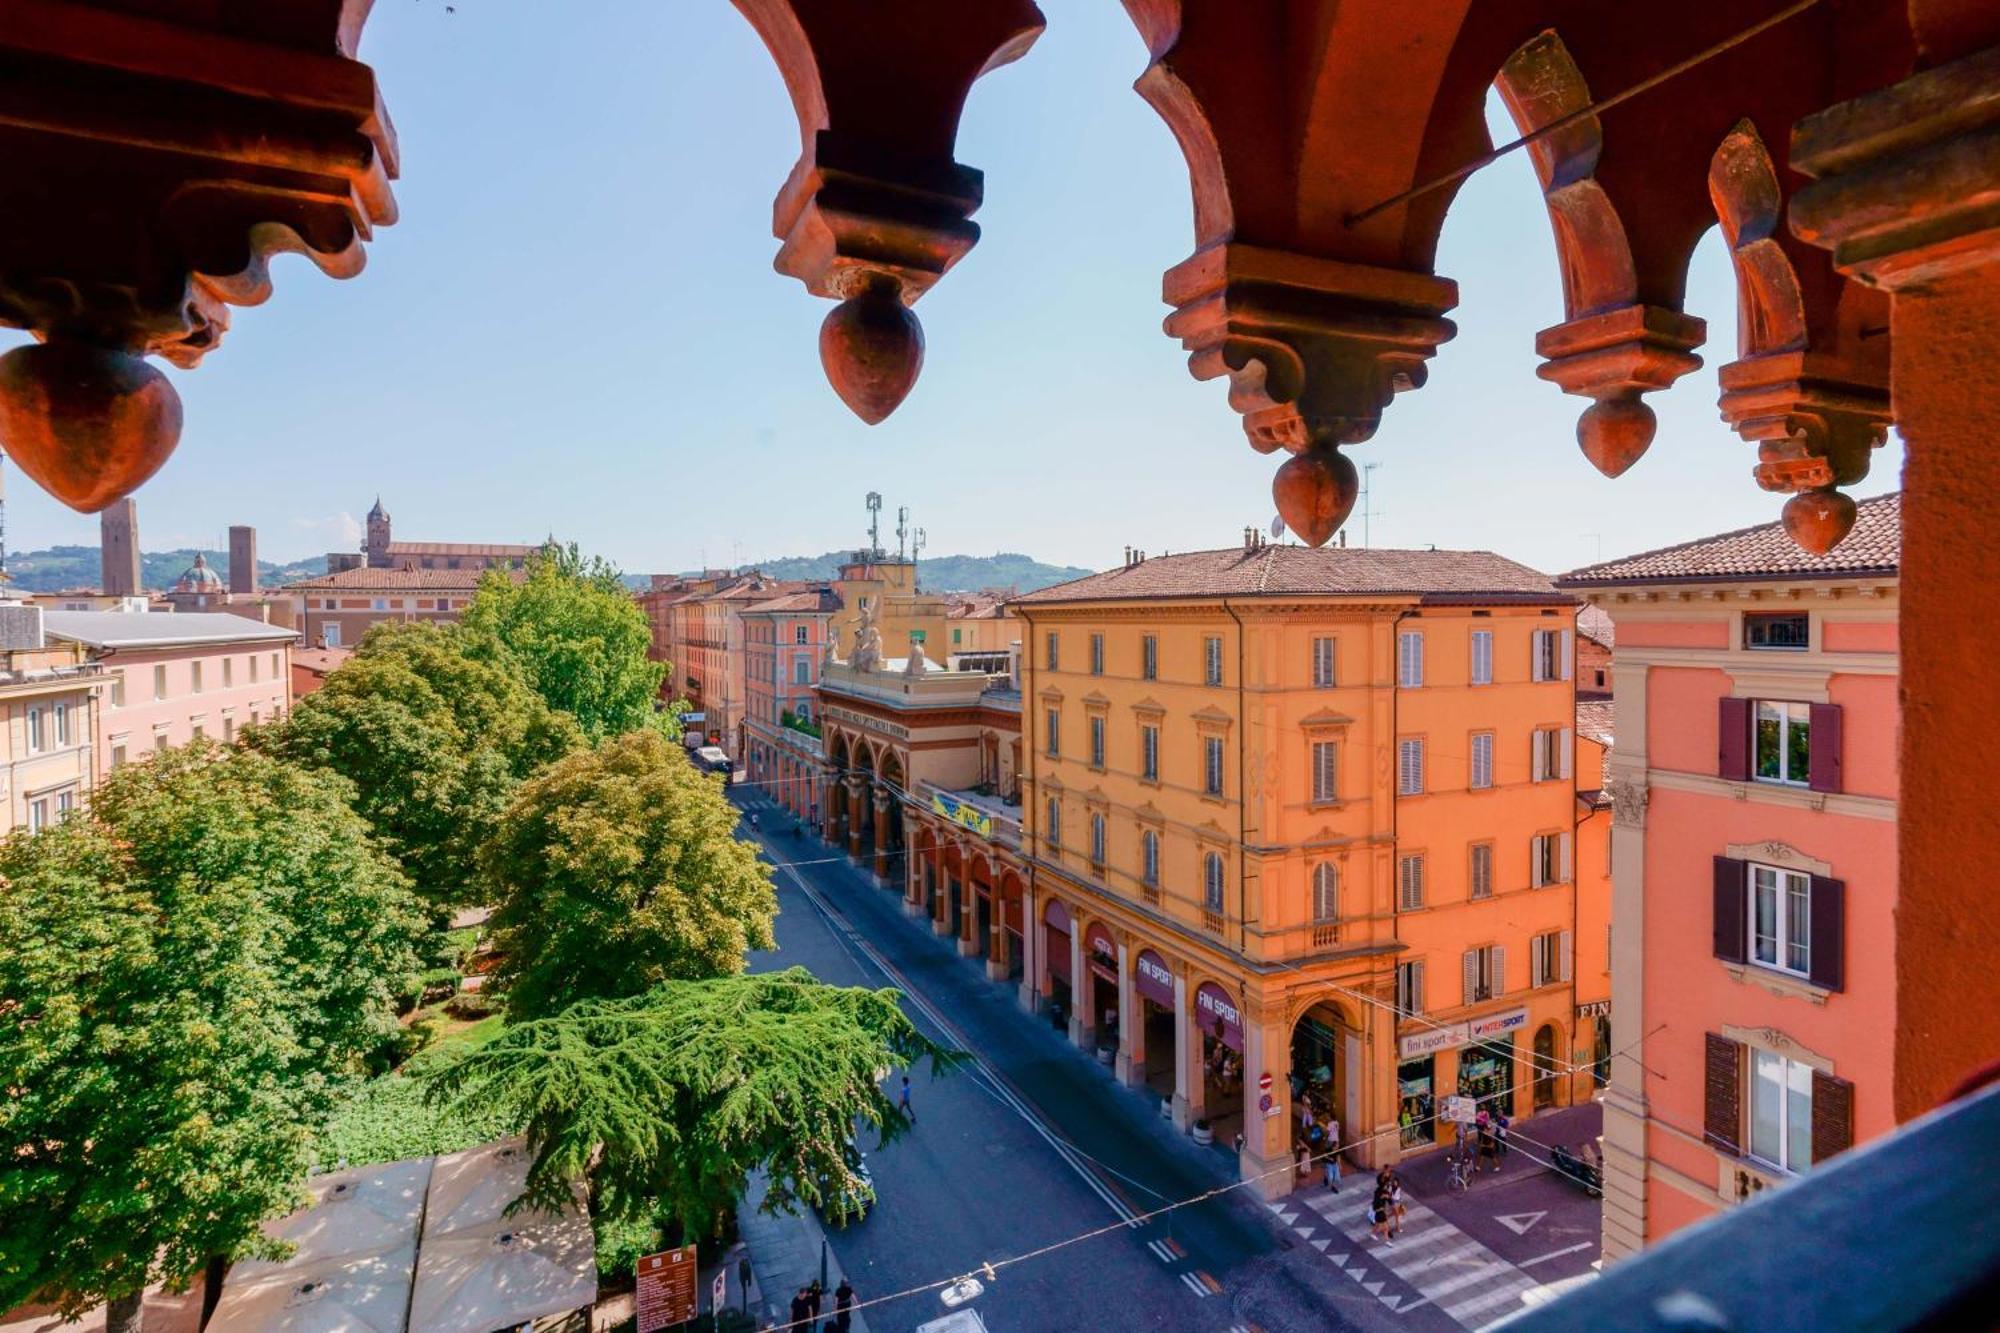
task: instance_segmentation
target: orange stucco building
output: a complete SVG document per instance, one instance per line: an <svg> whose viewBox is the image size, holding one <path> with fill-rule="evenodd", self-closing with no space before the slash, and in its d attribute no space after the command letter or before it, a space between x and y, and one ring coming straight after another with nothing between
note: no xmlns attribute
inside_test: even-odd
<svg viewBox="0 0 2000 1333"><path fill-rule="evenodd" d="M1619 734L1609 786L1614 810L1613 1032L1617 1048L1605 1104L1606 1187L1604 1253L1617 1257L1727 1208L1895 1125L1898 1117L1897 875L1900 496L1862 501L1853 533L1827 556L1801 552L1775 523L1578 570L1561 579L1616 620L1615 695Z"/></svg>
<svg viewBox="0 0 2000 1333"><path fill-rule="evenodd" d="M1522 1116L1588 1092L1589 1042L1580 1051L1573 985L1580 823L1574 730L1574 603L1539 573L1488 553L1267 546L1251 538L1242 548L1145 559L1016 599L1023 640L1023 860L1028 864L1025 993L1065 1014L1073 1039L1167 1101L1175 1122L1240 1149L1241 1170L1284 1192L1300 1096L1338 1114L1353 1157L1383 1162L1446 1139L1443 1097L1461 1093ZM1602 870L1584 865L1581 876L1603 895Z"/></svg>

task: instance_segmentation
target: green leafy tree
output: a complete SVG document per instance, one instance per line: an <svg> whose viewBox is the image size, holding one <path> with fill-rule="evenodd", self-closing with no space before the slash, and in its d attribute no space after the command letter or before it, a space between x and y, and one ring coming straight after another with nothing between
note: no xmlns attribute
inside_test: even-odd
<svg viewBox="0 0 2000 1333"><path fill-rule="evenodd" d="M646 619L615 568L598 557L585 561L574 544L564 547L552 543L528 561L525 577L519 581L505 569L488 571L460 621L482 656L514 664L549 705L573 715L593 744L606 737L643 728L657 728L672 739L680 734L675 715L657 708L658 693L670 667L647 656L652 636Z"/></svg>
<svg viewBox="0 0 2000 1333"><path fill-rule="evenodd" d="M305 1170L309 1137L340 1085L393 1026L388 1000L414 969L418 916L402 876L349 807L342 780L210 744L169 751L112 775L86 812L59 826L0 843L0 1103L0 1309L31 1298L52 1299L69 1315L105 1300L113 1333L138 1329L140 1295L149 1282L185 1283L215 1255L265 1253L259 1222L293 1204Z"/></svg>
<svg viewBox="0 0 2000 1333"><path fill-rule="evenodd" d="M546 1017L581 999L627 996L668 980L707 978L741 971L748 950L772 947L776 902L769 872L750 844L734 837L737 814L714 778L697 772L682 753L656 731L638 731L562 759L523 785L481 855L483 869L499 893L490 928L502 960L495 976L513 1020Z"/></svg>
<svg viewBox="0 0 2000 1333"><path fill-rule="evenodd" d="M749 1171L768 1171L767 1211L833 1203L857 1189L853 1137L858 1123L891 1138L908 1123L880 1085L889 1068L930 1060L934 1072L960 1058L925 1039L901 1010L896 991L831 987L798 968L779 973L669 982L623 1000L585 1000L552 1017L518 1024L487 1045L428 1074L431 1095L448 1106L496 1109L524 1125L535 1160L528 1179L531 1203L559 1204L577 1181L587 1182L599 1217L632 1219L658 1210L694 1236L706 1235L741 1195Z"/></svg>
<svg viewBox="0 0 2000 1333"><path fill-rule="evenodd" d="M487 897L475 858L521 779L584 743L574 719L549 707L512 669L470 656L464 636L446 626L383 623L367 633L354 657L328 676L323 688L301 700L287 722L249 732L248 744L287 760L340 773L354 784L356 807L400 860L406 873L435 912Z"/></svg>

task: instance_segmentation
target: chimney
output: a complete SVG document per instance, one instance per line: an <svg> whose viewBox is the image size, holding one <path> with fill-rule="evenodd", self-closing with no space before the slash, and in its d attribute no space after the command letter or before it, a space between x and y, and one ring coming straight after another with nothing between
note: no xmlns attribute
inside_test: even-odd
<svg viewBox="0 0 2000 1333"><path fill-rule="evenodd" d="M253 526L235 525L229 528L229 557L230 563L229 588L231 595L255 595L258 589L258 576L256 550L256 534Z"/></svg>

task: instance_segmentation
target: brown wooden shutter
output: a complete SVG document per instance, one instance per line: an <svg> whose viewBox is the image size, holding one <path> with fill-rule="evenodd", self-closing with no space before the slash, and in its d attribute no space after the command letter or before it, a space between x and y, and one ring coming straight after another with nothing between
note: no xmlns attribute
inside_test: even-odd
<svg viewBox="0 0 2000 1333"><path fill-rule="evenodd" d="M1744 963L1747 957L1746 937L1747 921L1747 863L1720 855L1713 857L1713 953L1716 958L1735 963ZM1817 919L1812 924L1817 945Z"/></svg>
<svg viewBox="0 0 2000 1333"><path fill-rule="evenodd" d="M1727 780L1748 781L1750 776L1750 722L1752 701L1748 699L1724 698L1719 701L1718 775Z"/></svg>
<svg viewBox="0 0 2000 1333"><path fill-rule="evenodd" d="M1811 1106L1812 1162L1816 1165L1851 1147L1853 1142L1852 1110L1853 1086L1850 1082L1815 1069L1812 1076Z"/></svg>
<svg viewBox="0 0 2000 1333"><path fill-rule="evenodd" d="M1811 877L1809 920L1809 976L1814 985L1833 991L1844 989L1844 881L1815 875Z"/></svg>
<svg viewBox="0 0 2000 1333"><path fill-rule="evenodd" d="M1740 1043L1710 1032L1706 1037L1706 1052L1704 1086L1704 1140L1732 1154L1740 1154L1742 1047Z"/></svg>
<svg viewBox="0 0 2000 1333"><path fill-rule="evenodd" d="M1842 708L1838 704L1810 704L1809 786L1812 791L1835 793L1843 791L1842 770Z"/></svg>

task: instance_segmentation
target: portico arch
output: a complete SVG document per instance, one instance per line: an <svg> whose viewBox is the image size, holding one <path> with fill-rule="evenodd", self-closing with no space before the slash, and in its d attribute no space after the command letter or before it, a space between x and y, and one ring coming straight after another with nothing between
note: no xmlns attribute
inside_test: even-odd
<svg viewBox="0 0 2000 1333"><path fill-rule="evenodd" d="M1348 1003L1323 993L1310 996L1292 1017L1289 1048L1289 1089L1292 1099L1294 1145L1305 1135L1308 1114L1312 1123L1324 1127L1331 1121L1339 1121L1342 1143L1352 1142L1363 1122L1362 1094L1364 1050L1364 1026Z"/></svg>

